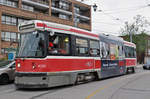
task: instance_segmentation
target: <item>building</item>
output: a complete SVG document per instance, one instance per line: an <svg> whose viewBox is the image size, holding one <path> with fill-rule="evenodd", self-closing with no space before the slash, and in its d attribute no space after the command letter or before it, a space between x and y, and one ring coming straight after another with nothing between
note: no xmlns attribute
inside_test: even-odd
<svg viewBox="0 0 150 99"><path fill-rule="evenodd" d="M150 36L148 35L146 39L146 48L145 52L144 63L149 63L150 65Z"/></svg>
<svg viewBox="0 0 150 99"><path fill-rule="evenodd" d="M18 45L19 37L20 37L18 32L17 25L21 22L28 20L32 20L36 19L38 20L42 20L59 23L62 24L73 26L91 31L91 8L90 6L79 2L75 0L0 0L0 44L0 58L6 57L9 52L13 51L15 52Z"/></svg>

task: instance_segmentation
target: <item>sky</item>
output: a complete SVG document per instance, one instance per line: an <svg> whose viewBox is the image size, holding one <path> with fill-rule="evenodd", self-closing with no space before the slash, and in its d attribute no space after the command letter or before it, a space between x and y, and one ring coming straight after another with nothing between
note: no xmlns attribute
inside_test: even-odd
<svg viewBox="0 0 150 99"><path fill-rule="evenodd" d="M108 34L115 35L117 36L120 35L120 29L124 27L124 24L126 21L131 22L133 21L133 17L137 16L135 15L140 15L144 16L147 20L150 20L150 6L147 5L150 4L150 0L85 0L82 2L90 5L94 5L95 3L98 7L96 12L95 13L92 9L92 32ZM77 0L80 1L82 0Z"/></svg>

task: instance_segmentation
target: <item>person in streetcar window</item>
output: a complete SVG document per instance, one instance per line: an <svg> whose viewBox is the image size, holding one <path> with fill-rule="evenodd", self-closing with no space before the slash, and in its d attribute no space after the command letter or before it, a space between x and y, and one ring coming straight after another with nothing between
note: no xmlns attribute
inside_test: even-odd
<svg viewBox="0 0 150 99"><path fill-rule="evenodd" d="M54 44L51 42L49 42L48 52L51 54L55 54L59 52L54 48Z"/></svg>
<svg viewBox="0 0 150 99"><path fill-rule="evenodd" d="M69 54L69 46L70 48L69 41L69 37L65 35L61 34L57 33L59 34L57 34L53 36L49 36L48 50L49 54L55 54L62 55Z"/></svg>

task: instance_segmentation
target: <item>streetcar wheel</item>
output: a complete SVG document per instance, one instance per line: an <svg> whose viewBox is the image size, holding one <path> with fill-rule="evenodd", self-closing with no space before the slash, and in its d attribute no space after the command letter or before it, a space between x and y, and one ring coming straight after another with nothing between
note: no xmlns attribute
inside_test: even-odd
<svg viewBox="0 0 150 99"><path fill-rule="evenodd" d="M75 85L78 85L80 80L80 75L78 74L76 78Z"/></svg>
<svg viewBox="0 0 150 99"><path fill-rule="evenodd" d="M126 74L129 74L129 68L126 69Z"/></svg>
<svg viewBox="0 0 150 99"><path fill-rule="evenodd" d="M132 69L132 73L135 73L135 70L133 66Z"/></svg>

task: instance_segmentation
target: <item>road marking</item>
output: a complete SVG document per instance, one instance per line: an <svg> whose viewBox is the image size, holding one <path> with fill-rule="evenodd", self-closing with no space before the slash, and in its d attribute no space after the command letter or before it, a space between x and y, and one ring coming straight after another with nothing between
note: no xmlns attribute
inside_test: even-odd
<svg viewBox="0 0 150 99"><path fill-rule="evenodd" d="M125 79L120 79L116 81L115 81L104 86L98 89L85 98L85 99L89 99L101 91L115 84L116 84L121 81Z"/></svg>
<svg viewBox="0 0 150 99"><path fill-rule="evenodd" d="M150 73L150 72L145 72L143 73L136 74L129 76L125 77L115 81L104 86L96 90L86 97L85 99L89 99L101 91L105 89L118 83L122 81L123 80L134 77L135 76L143 75L146 74Z"/></svg>

